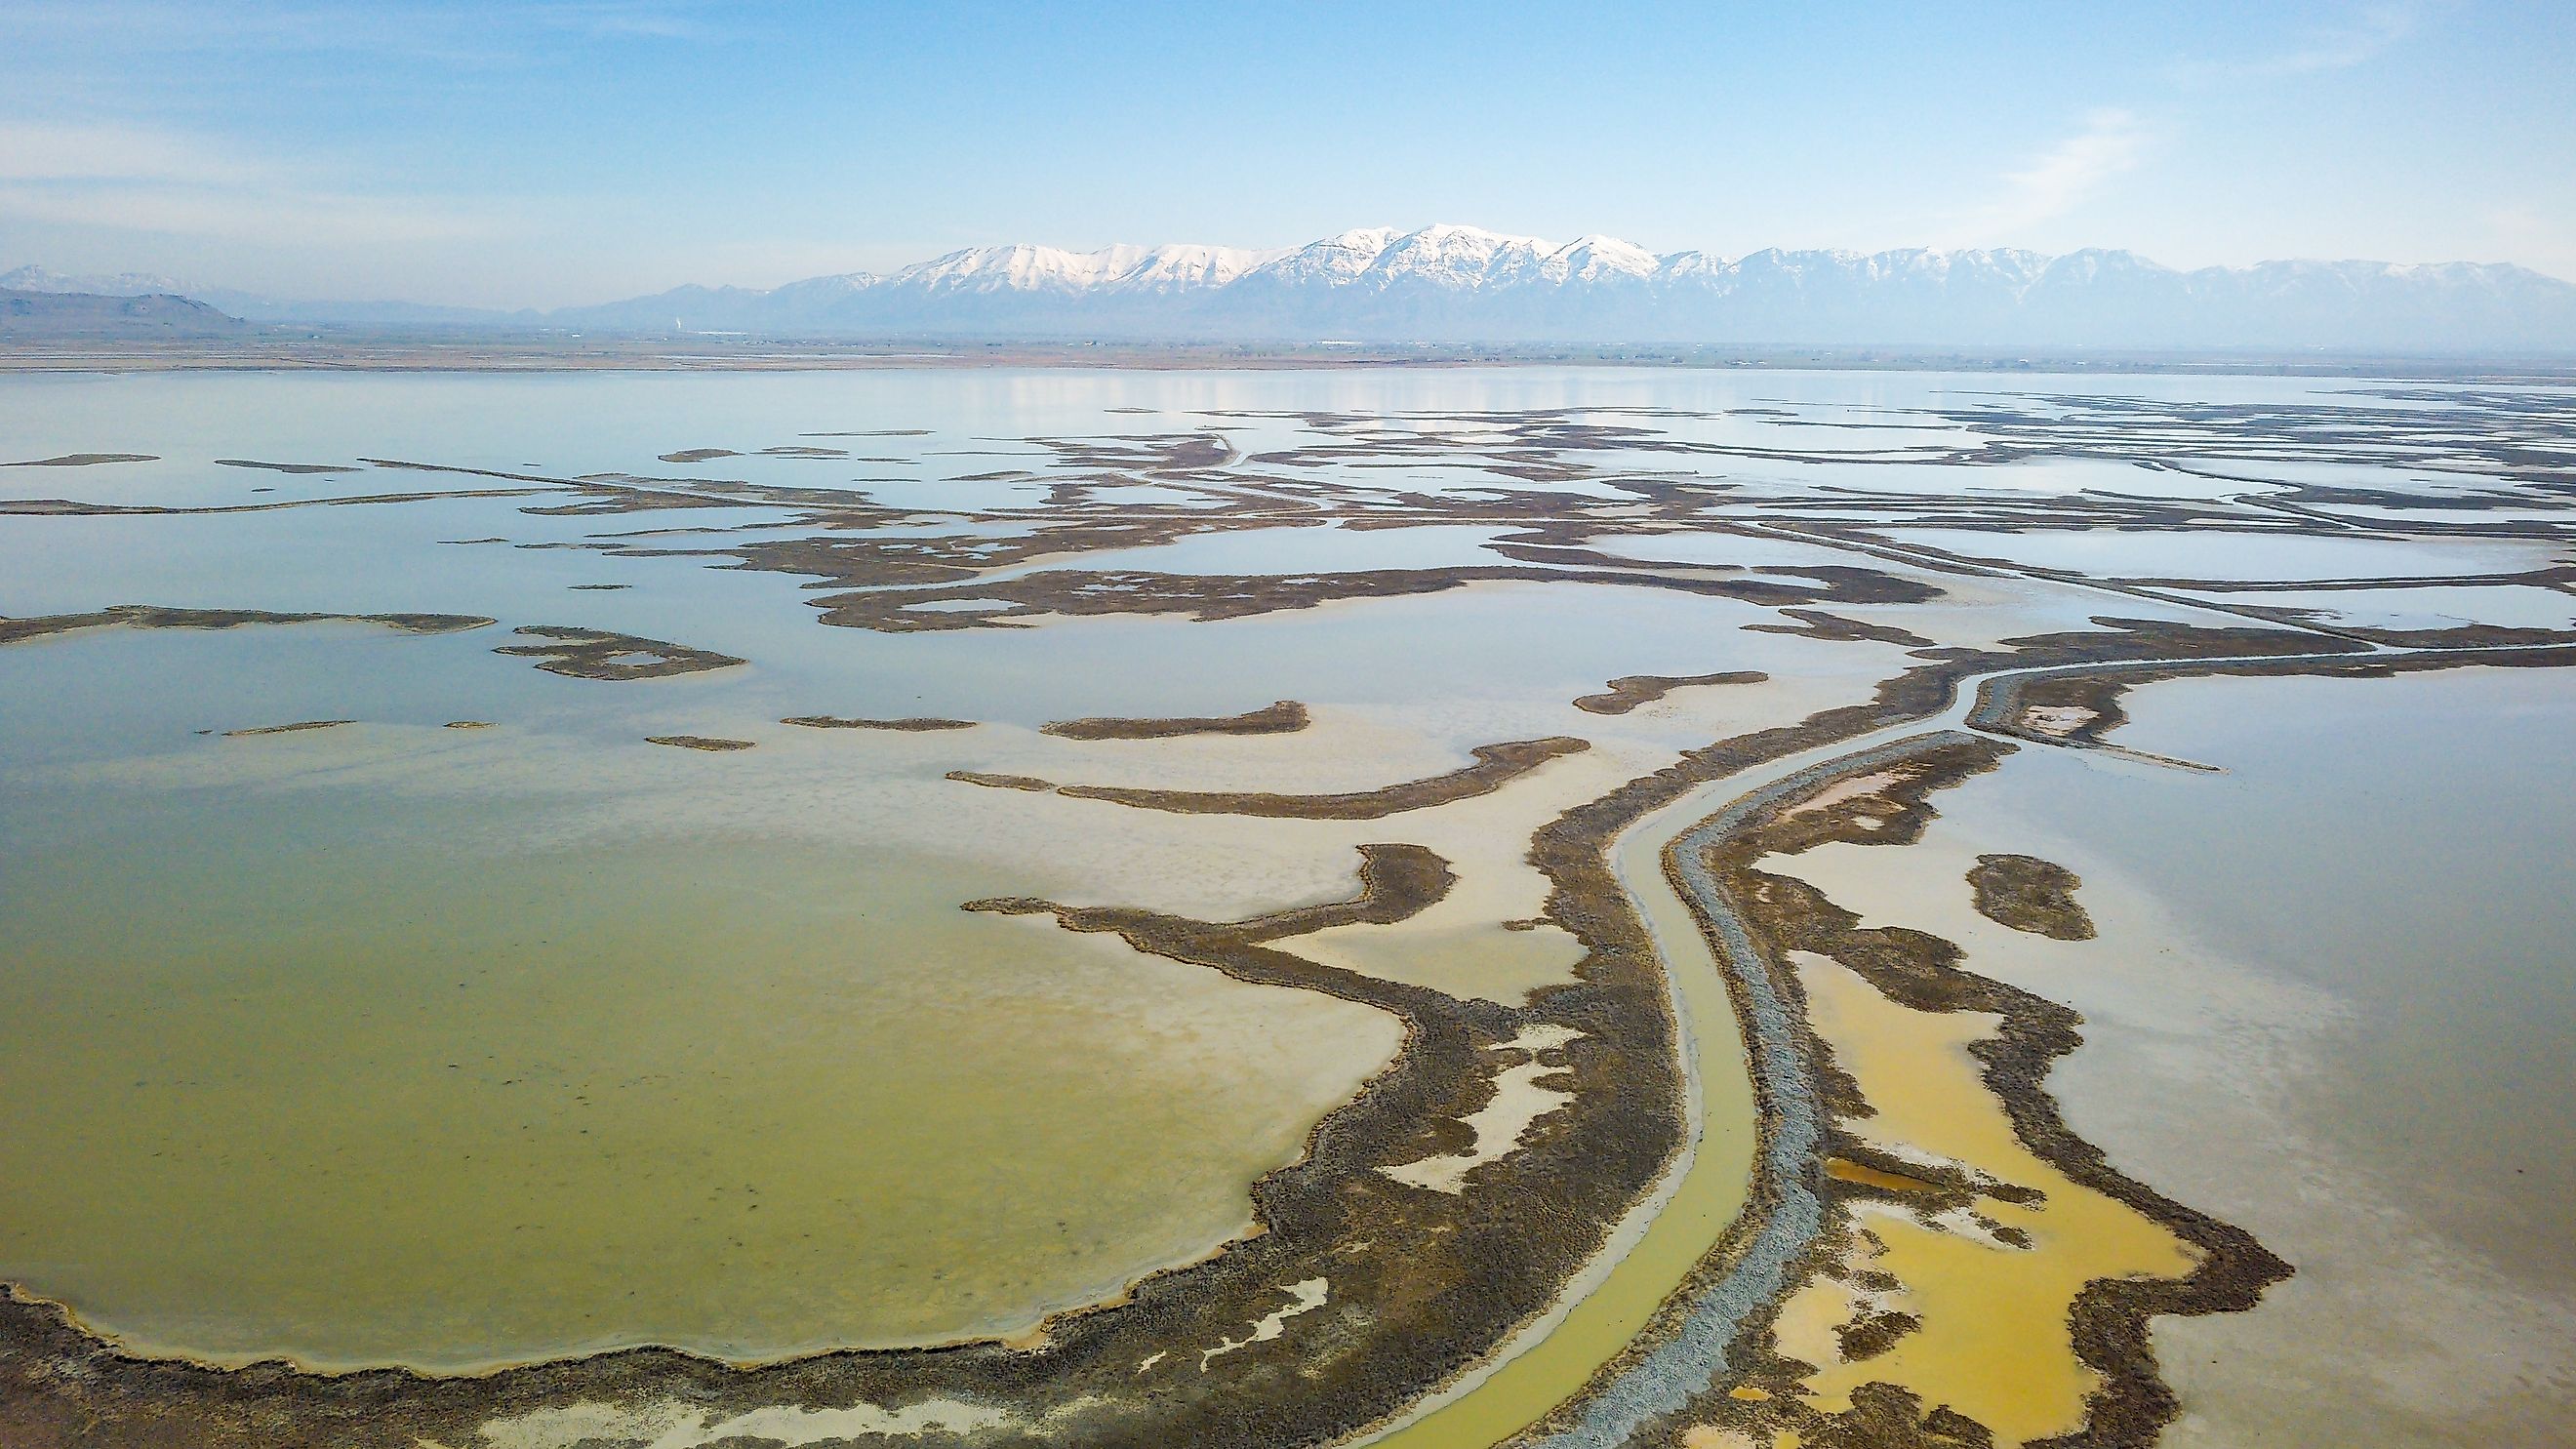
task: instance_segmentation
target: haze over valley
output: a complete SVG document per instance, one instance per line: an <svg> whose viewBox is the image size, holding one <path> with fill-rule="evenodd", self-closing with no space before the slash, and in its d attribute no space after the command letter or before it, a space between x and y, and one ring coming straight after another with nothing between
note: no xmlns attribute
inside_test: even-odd
<svg viewBox="0 0 2576 1449"><path fill-rule="evenodd" d="M2124 251L2091 249L2053 256L2023 250L1761 251L1730 259L1692 250L1658 255L1611 237L1589 236L1562 244L1459 226L1356 229L1294 248L1268 251L1197 245L1121 246L1081 253L1028 243L964 249L888 273L820 276L768 289L692 285L606 304L510 312L400 302L281 299L143 275L74 276L28 266L0 274L0 290L185 295L250 321L606 329L647 333L736 332L773 336L924 336L1161 341L1784 344L1898 344L1958 346L2576 350L2576 285L2509 264L2289 261L2177 271Z"/></svg>

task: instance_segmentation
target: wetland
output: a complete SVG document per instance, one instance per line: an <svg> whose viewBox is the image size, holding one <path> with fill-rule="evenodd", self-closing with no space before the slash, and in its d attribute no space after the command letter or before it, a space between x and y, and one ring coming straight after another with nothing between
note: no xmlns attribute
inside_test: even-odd
<svg viewBox="0 0 2576 1449"><path fill-rule="evenodd" d="M2563 1226L2576 1140L2551 1112L2576 1007L2566 752L2576 687L2576 386L2325 378L1503 369L885 369L808 373L66 373L1 379L0 537L0 1083L0 1442L180 1449L684 1449L725 1444L1604 1446L2229 1444L2336 1429L2388 1443L2541 1443L2576 1382L2576 1251Z"/></svg>

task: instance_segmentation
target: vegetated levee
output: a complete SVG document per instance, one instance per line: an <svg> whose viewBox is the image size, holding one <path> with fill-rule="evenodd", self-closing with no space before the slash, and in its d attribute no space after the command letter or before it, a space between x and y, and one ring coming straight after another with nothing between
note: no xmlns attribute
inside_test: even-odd
<svg viewBox="0 0 2576 1449"><path fill-rule="evenodd" d="M1336 924L1397 921L1442 897L1448 866L1419 845L1365 846L1354 899L1235 922L1202 922L1142 911L997 900L971 909L1054 912L1070 930L1117 932L1141 948L1261 984L1326 992L1400 1015L1410 1038L1400 1062L1318 1128L1307 1159L1260 1182L1255 1197L1267 1231L1232 1245L1214 1259L1140 1281L1122 1303L1056 1321L1042 1343L835 1354L770 1367L736 1368L667 1350L636 1350L455 1380L376 1371L323 1378L273 1365L225 1373L179 1362L131 1360L84 1336L47 1305L15 1302L3 1319L12 1389L0 1406L15 1443L71 1442L87 1425L112 1424L120 1444L238 1445L479 1444L484 1424L578 1402L684 1402L714 1417L871 1404L957 1416L1002 1440L1068 1437L1092 1445L1320 1443L1393 1410L1425 1379L1453 1371L1537 1304L1586 1243L1572 1225L1605 1221L1668 1151L1672 1122L1671 1061L1650 959L1628 941L1584 983L1520 1011L1313 964L1273 945ZM1489 1084L1485 1053L1543 1016L1577 1032L1563 1051L1580 1102L1482 1174L1464 1198L1404 1185L1378 1169L1451 1151ZM1258 1331L1288 1307L1300 1308L1295 1334ZM1570 1231L1528 1232L1531 1209Z"/></svg>
<svg viewBox="0 0 2576 1449"><path fill-rule="evenodd" d="M1589 742L1568 735L1476 746L1470 751L1477 763L1447 773L1357 792L1305 795L1242 791L1201 791L1052 783L1035 777L990 775L969 771L952 771L948 777L965 783L1041 791L1141 808L1191 814L1225 814L1275 818L1330 820L1365 820L1429 808L1488 793L1556 758L1588 750Z"/></svg>
<svg viewBox="0 0 2576 1449"><path fill-rule="evenodd" d="M1697 860L1676 859L1696 898L1734 914L1792 997L1800 978L1784 969L1793 952L1811 952L1855 971L1883 996L1915 1011L1993 1013L2002 1025L1970 1046L2021 1142L2080 1187L2103 1193L2170 1227L2201 1251L2199 1265L2176 1277L2099 1278L2056 1311L2074 1316L2073 1348L2100 1383L2078 1421L2062 1425L2105 1442L2145 1443L2170 1410L2143 1329L2149 1313L2239 1309L2289 1270L2247 1236L2122 1177L2064 1127L2042 1085L2049 1062L2078 1044L2074 1012L1961 969L1956 946L1915 930L1867 929L1804 882L1758 869L1765 856L1796 853L1828 840L1895 845L1915 839L1930 816L1929 793L1999 762L1999 747L1969 736L1929 736L1815 775L1726 838L1696 842ZM1856 1215L1865 1205L1913 1222L1965 1217L2012 1253L2074 1252L2069 1242L2035 1243L1989 1213L2044 1200L2033 1184L1996 1174L1993 1164L1893 1156L1858 1133L1876 1110L1802 1011L1791 1017L1812 1060L1813 1099L1821 1110L1816 1154L1787 1200L1811 1200L1814 1229L1789 1268L1792 1283L1846 1282L1860 1291L1853 1315L1839 1327L1838 1361L1806 1362L1778 1316L1796 1294L1776 1293L1741 1326L1729 1350L1730 1387L1675 1408L1673 1422L1770 1436L1786 1429L1809 1442L1985 1442L1996 1429L1925 1393L1899 1367L1877 1372L1869 1364L1915 1335L1957 1330L1869 1300L1873 1289L1902 1305L1907 1284L1869 1257L1851 1258L1846 1243L1877 1241ZM1854 1384L1833 1409L1808 1386L1829 1369ZM1821 788L1867 770L1881 785L1838 800ZM2044 1302L2032 1324L2044 1333L2054 1326ZM2025 1371L2037 1379L2051 1370L2036 1360Z"/></svg>
<svg viewBox="0 0 2576 1449"><path fill-rule="evenodd" d="M1306 441L1250 456L1209 435L1035 440L1001 479L1044 484L1044 508L967 508L920 519L837 490L722 479L547 476L374 463L524 483L558 516L757 506L788 515L807 539L601 537L573 546L626 555L698 553L716 564L813 578L822 623L888 632L1047 627L1061 616L1248 617L1333 603L1529 585L1643 588L1772 608L1839 652L1913 650L1870 700L1707 745L1545 824L1529 853L1552 887L1545 918L1583 943L1574 981L1509 1007L1323 965L1294 953L1296 937L1354 923L1403 921L1445 897L1453 869L1424 846L1392 839L1362 847L1354 896L1231 922L1009 896L973 908L1040 916L1251 983L1331 994L1399 1017L1407 1046L1358 1098L1317 1124L1305 1158L1255 1185L1256 1234L1136 1283L1122 1301L1059 1317L1034 1341L837 1353L749 1368L652 1347L449 1379L382 1370L324 1377L273 1364L232 1371L120 1355L41 1302L14 1299L0 1315L0 1439L33 1445L308 1446L820 1442L870 1435L1139 1446L1320 1444L1364 1433L1472 1369L1548 1304L1673 1158L1682 1129L1672 1023L1654 944L1603 858L1621 828L1709 783L1942 713L1964 681L1986 680L1971 726L2043 745L2105 745L2121 682L2183 672L2317 672L2567 661L2549 646L2396 653L2240 608L2237 628L2176 623L2172 585L2129 588L2084 628L1981 644L1943 644L1891 607L1938 600L1941 574L1993 580L1998 568L1888 547L1856 521L1848 485L1743 498L1680 469L1741 459L1862 469L1924 459L1696 443L1659 434L1650 411L1550 409L1388 421L1362 413L1296 415ZM1907 1006L1997 1013L2006 1023L1980 1064L2018 1139L2068 1177L2170 1226L2209 1255L2188 1277L2098 1283L2070 1305L2076 1352L2103 1380L2081 1433L2087 1443L2142 1443L2170 1409L2144 1335L2148 1315L2240 1306L2276 1268L2254 1243L2117 1175L2058 1121L2043 1089L2046 1064L2076 1042L2068 1012L1968 973L1936 939L1862 930L1833 904L1759 866L1805 839L1911 839L1934 789L1993 760L1991 741L1951 739L1838 761L1771 793L1672 864L1730 958L1766 973L1768 1004L1737 979L1768 1135L1752 1211L1723 1235L1649 1330L1529 1438L1687 1443L1690 1432L1787 1428L1820 1443L1978 1443L1983 1427L1907 1389L1858 1387L1847 1410L1807 1404L1769 1316L1787 1294L1839 1269L1817 1245L1869 1203L1966 1210L2004 1184L1885 1153L1854 1130L1866 1101L1806 1020L1790 950L1830 956ZM1938 460L1965 468L2035 459L2210 455L2213 438L2294 462L2356 447L2408 464L2457 461L2463 428L2488 428L2488 507L2554 499L2550 423L2452 394L2449 409L2229 408L2056 399L1942 409L1942 425L1976 433ZM1350 528L1468 522L1513 529L1490 564L1218 576L1045 566L1055 557L1329 520ZM1464 769L1350 794L1130 789L963 770L958 779L1168 811L1296 819L1384 820L1497 790L1586 742L1563 735L1480 747ZM1498 1048L1552 1030L1570 1100L1450 1195L1387 1174L1471 1147L1466 1120L1494 1100ZM2191 527L2254 508L2192 500L1864 496L1890 519L1969 525ZM621 633L535 626L503 651L583 679L644 679L737 666L733 656ZM1864 564L1668 566L1584 551L1584 540L1630 531L1809 541ZM2353 526L2331 508L2395 506L2407 496L2284 483L2262 503L2267 521L2321 533ZM1620 676L1578 708L1616 715L1668 690L1748 672ZM1863 1364L1923 1330L1889 1311L1848 1324L1847 1357ZM1444 496L1403 483L1403 467L1463 461L1495 485ZM1902 779L1803 815L1788 813L1824 785L1889 768ZM1150 740L1229 722L1221 717L1075 721ZM1199 492L1198 506L1156 512L1104 493L1141 484ZM792 717L817 728L953 729L960 719ZM19 512L114 514L181 511L32 499ZM342 616L207 614L180 627ZM1365 466L1394 484L1371 490L1323 472ZM139 620L107 611L21 637ZM409 494L251 506L264 509L461 495ZM1597 482L1602 497L1549 491L1562 480ZM1638 453L1668 458L1674 473L1638 472Z"/></svg>
<svg viewBox="0 0 2576 1449"><path fill-rule="evenodd" d="M1856 972L1885 997L1915 1011L1992 1013L2001 1029L1969 1045L2018 1142L2055 1173L2170 1230L2198 1255L2185 1272L2093 1278L2068 1302L2072 1351L2095 1385L2052 1443L2150 1444L2177 1410L2146 1331L2153 1315L2241 1311L2292 1269L2247 1234L2128 1178L2065 1126L2044 1086L2051 1061L2080 1045L2080 1017L2061 1005L1962 969L1954 944L1904 927L1868 930L1808 884L1758 870L1759 861L1831 841L1900 846L1920 837L1932 792L1994 765L2011 746L1951 733L1914 736L1812 765L1742 799L1674 843L1666 867L1736 974L1733 979L1763 1110L1763 1144L1751 1206L1645 1331L1595 1376L1590 1390L1514 1441L1565 1449L1631 1442L1707 1447L1793 1442L1861 1445L1998 1443L1995 1429L1865 1366L1923 1327L1912 1315L1870 1301L1904 1286L1900 1279L1846 1259L1835 1238L1864 1206L1920 1217L1964 1214L2011 1245L2012 1230L1974 1212L1975 1201L2040 1201L2013 1181L1886 1152L1855 1133L1874 1113L1801 1009L1788 954L1811 951ZM2363 656L2258 652L2250 631L2218 631L2217 651L2194 658L2177 635L2163 635L2164 657L2129 658L2073 635L2022 640L2022 668L1991 656L1910 675L1915 685L1984 675L1968 721L2004 734L2033 692L2048 697L2076 677L2128 684L2200 674L2383 676L2400 670L2576 666L2576 643ZM1826 1365L1785 1354L1776 1317L1805 1284L1851 1291L1857 1314L1839 1328ZM1806 1383L1830 1367L1847 1382L1842 1408L1821 1407Z"/></svg>

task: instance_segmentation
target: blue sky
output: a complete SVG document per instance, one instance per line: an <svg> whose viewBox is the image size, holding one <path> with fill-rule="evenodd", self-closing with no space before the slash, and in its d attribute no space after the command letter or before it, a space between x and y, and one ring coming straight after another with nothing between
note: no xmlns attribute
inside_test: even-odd
<svg viewBox="0 0 2576 1449"><path fill-rule="evenodd" d="M509 306L598 301L690 281L763 285L824 272L888 268L966 245L1021 239L1084 248L1125 240L1291 245L1352 226L1460 222L1562 240L1600 231L1661 251L1745 252L1767 246L2120 246L2177 266L2295 256L2507 260L2576 279L2576 8L2556 3L2034 4L714 4L669 0L371 5L0 0L0 266L149 271L297 296L385 296Z"/></svg>

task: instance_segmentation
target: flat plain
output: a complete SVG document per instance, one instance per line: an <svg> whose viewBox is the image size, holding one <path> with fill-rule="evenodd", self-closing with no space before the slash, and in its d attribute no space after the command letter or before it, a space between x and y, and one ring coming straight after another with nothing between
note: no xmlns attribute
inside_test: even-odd
<svg viewBox="0 0 2576 1449"><path fill-rule="evenodd" d="M828 371L71 371L0 376L0 1056L0 1438L13 1445L570 1449L860 1442L1232 1446L2239 1444L2331 1426L2359 1443L2536 1443L2576 1389L2576 1251L2564 1221L2576 1136L2530 1104L2566 1094L2576 835L2576 390L2562 381L1583 368L904 367Z"/></svg>

